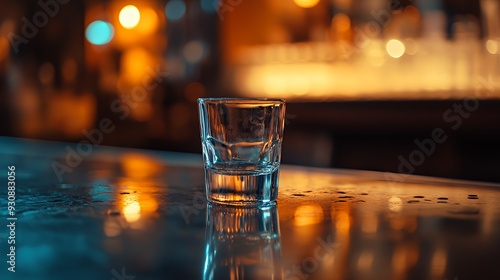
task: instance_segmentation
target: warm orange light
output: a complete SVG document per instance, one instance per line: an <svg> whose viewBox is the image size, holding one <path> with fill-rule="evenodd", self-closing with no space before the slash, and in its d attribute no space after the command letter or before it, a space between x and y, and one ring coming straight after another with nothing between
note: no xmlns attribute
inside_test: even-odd
<svg viewBox="0 0 500 280"><path fill-rule="evenodd" d="M127 222L131 223L136 221L140 219L141 215L140 213L141 211L141 207L139 203L140 202L135 201L131 200L133 201L126 201L122 211Z"/></svg>
<svg viewBox="0 0 500 280"><path fill-rule="evenodd" d="M405 51L405 47L403 43L401 41L394 39L390 40L389 40L386 45L386 50L389 55L394 58L398 58L402 56L403 55Z"/></svg>
<svg viewBox="0 0 500 280"><path fill-rule="evenodd" d="M491 54L495 54L499 53L499 42L495 40L491 39L490 39L486 41L486 47L487 51Z"/></svg>
<svg viewBox="0 0 500 280"><path fill-rule="evenodd" d="M376 214L376 213L371 212L366 212L362 221L361 228L362 226L362 231L366 233L374 233L377 231L378 225L378 218Z"/></svg>
<svg viewBox="0 0 500 280"><path fill-rule="evenodd" d="M122 57L121 66L122 64L122 76L128 84L136 85L140 85L144 80L147 75L151 75L147 71L148 67L151 68L155 65L153 57L143 48L135 48L126 51Z"/></svg>
<svg viewBox="0 0 500 280"><path fill-rule="evenodd" d="M8 38L2 37L0 39L0 61L7 57L9 53L9 43L7 39Z"/></svg>
<svg viewBox="0 0 500 280"><path fill-rule="evenodd" d="M389 210L393 212L398 212L401 210L402 206L402 201L399 197L393 196L389 198L388 204Z"/></svg>
<svg viewBox="0 0 500 280"><path fill-rule="evenodd" d="M323 210L320 205L316 204L310 204L306 205L302 205L298 207L295 211L294 218L294 225L297 226L303 226L315 224L319 223L323 220L324 216L323 214Z"/></svg>
<svg viewBox="0 0 500 280"><path fill-rule="evenodd" d="M144 154L134 153L125 153L122 157L122 164L125 175L129 178L138 179L147 179L153 176L158 173L161 168L157 160L152 157L148 156Z"/></svg>
<svg viewBox="0 0 500 280"><path fill-rule="evenodd" d="M319 3L319 0L294 0L295 4L300 7L303 8L311 8L315 6Z"/></svg>
<svg viewBox="0 0 500 280"><path fill-rule="evenodd" d="M137 26L140 20L141 16L139 11L137 7L133 5L127 5L120 10L119 17L119 21L122 26L126 29L131 29Z"/></svg>
<svg viewBox="0 0 500 280"><path fill-rule="evenodd" d="M145 9L141 9L141 13L140 20L136 28L137 31L143 34L150 34L156 31L159 25L159 19L157 14L156 11L151 8L143 8Z"/></svg>
<svg viewBox="0 0 500 280"><path fill-rule="evenodd" d="M336 217L335 226L337 230L349 230L350 226L350 218L348 213L344 211L343 211L336 213Z"/></svg>
<svg viewBox="0 0 500 280"><path fill-rule="evenodd" d="M345 32L349 31L351 25L349 17L347 15L340 13L336 15L335 15L332 20L332 28L339 32Z"/></svg>

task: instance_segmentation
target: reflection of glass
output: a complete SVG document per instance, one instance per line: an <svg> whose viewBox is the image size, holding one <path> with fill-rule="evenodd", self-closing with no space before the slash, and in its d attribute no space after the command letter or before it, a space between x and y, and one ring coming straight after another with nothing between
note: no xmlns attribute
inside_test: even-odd
<svg viewBox="0 0 500 280"><path fill-rule="evenodd" d="M276 206L248 208L208 204L206 240L206 255L203 279L282 279L283 274L278 217L278 212Z"/></svg>

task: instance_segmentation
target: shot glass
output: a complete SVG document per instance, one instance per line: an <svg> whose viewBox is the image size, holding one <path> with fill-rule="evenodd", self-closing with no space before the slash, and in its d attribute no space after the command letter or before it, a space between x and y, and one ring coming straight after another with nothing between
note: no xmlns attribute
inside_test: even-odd
<svg viewBox="0 0 500 280"><path fill-rule="evenodd" d="M233 206L209 203L207 207L206 230L206 251L203 275L203 280L226 279L245 279L249 280L280 279L284 279L284 268L280 242L279 219L277 205L250 207Z"/></svg>
<svg viewBox="0 0 500 280"><path fill-rule="evenodd" d="M198 99L201 136L205 173L205 180L207 199L212 202L234 205L245 205L254 204L263 205L275 203L278 193L278 183L285 115L285 100L279 99L203 98Z"/></svg>

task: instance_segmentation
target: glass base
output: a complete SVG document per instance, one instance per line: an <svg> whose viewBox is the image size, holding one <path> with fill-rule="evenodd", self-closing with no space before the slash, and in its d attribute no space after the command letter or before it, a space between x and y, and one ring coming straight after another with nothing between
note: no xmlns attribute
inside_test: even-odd
<svg viewBox="0 0 500 280"><path fill-rule="evenodd" d="M205 182L207 195L207 199L211 202L223 204L244 206L249 205L274 205L278 194L278 185L279 169L277 168L273 172L262 174L248 174L244 173L232 174L228 174L217 172L211 169L205 169Z"/></svg>

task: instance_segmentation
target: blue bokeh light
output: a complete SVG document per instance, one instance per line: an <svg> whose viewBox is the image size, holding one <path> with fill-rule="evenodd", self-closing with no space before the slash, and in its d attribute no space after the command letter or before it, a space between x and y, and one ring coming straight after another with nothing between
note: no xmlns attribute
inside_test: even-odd
<svg viewBox="0 0 500 280"><path fill-rule="evenodd" d="M102 45L106 44L110 42L114 35L114 30L113 26L109 23L101 20L98 20L91 23L87 26L85 34L88 41L95 45Z"/></svg>
<svg viewBox="0 0 500 280"><path fill-rule="evenodd" d="M200 0L201 9L205 12L208 13L212 13L216 12L219 8L219 1L221 0Z"/></svg>
<svg viewBox="0 0 500 280"><path fill-rule="evenodd" d="M167 18L172 21L176 21L182 18L185 14L186 10L186 6L183 0L174 0L173 1L169 1L166 6L165 11Z"/></svg>

